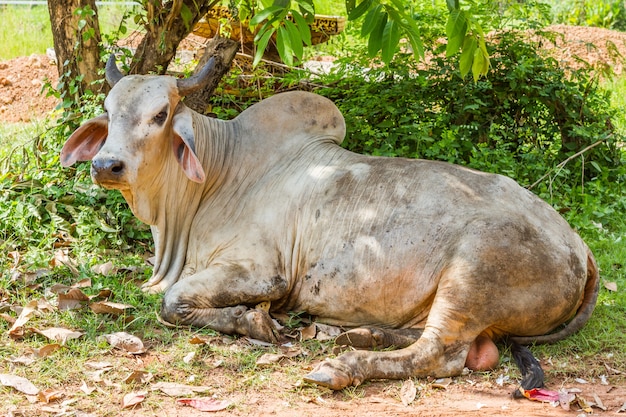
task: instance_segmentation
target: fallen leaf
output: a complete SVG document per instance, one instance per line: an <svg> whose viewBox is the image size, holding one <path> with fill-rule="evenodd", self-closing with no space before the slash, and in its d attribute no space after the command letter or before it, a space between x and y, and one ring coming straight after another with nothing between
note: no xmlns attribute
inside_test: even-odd
<svg viewBox="0 0 626 417"><path fill-rule="evenodd" d="M604 287L608 290L613 292L617 292L618 288L617 287L617 283L615 282L608 282L604 281Z"/></svg>
<svg viewBox="0 0 626 417"><path fill-rule="evenodd" d="M324 324L320 323L315 323L317 330L316 340L325 341L331 340L335 338L344 332L341 328L334 326Z"/></svg>
<svg viewBox="0 0 626 417"><path fill-rule="evenodd" d="M454 381L450 378L439 378L433 382L431 386L434 388L445 389Z"/></svg>
<svg viewBox="0 0 626 417"><path fill-rule="evenodd" d="M108 276L115 272L113 263L110 261L103 264L99 264L95 265L91 268L91 271L97 274L102 274L100 275Z"/></svg>
<svg viewBox="0 0 626 417"><path fill-rule="evenodd" d="M30 355L21 355L23 356L15 357L9 357L5 360L11 363L24 365L28 366L35 362L35 359Z"/></svg>
<svg viewBox="0 0 626 417"><path fill-rule="evenodd" d="M80 387L80 390L87 395L89 395L97 389L94 387L89 387L85 381L82 381L82 383Z"/></svg>
<svg viewBox="0 0 626 417"><path fill-rule="evenodd" d="M592 405L606 412L607 408L603 403L599 396L595 393L593 395L595 403L595 404Z"/></svg>
<svg viewBox="0 0 626 417"><path fill-rule="evenodd" d="M198 392L204 392L209 390L210 388L206 386L198 386L186 385L177 383L165 382L160 382L152 385L152 390L158 390L168 395L173 397L182 396L188 396Z"/></svg>
<svg viewBox="0 0 626 417"><path fill-rule="evenodd" d="M555 391L552 391L541 388L534 388L530 390L525 390L520 387L520 391L523 396L531 400L543 402L555 402L559 401L559 393Z"/></svg>
<svg viewBox="0 0 626 417"><path fill-rule="evenodd" d="M311 340L315 338L317 332L317 328L315 323L312 323L312 324L308 326L303 328L301 331L301 341Z"/></svg>
<svg viewBox="0 0 626 417"><path fill-rule="evenodd" d="M145 371L135 370L124 379L123 382L128 383L139 383L143 384L147 383L153 378L153 374L149 372Z"/></svg>
<svg viewBox="0 0 626 417"><path fill-rule="evenodd" d="M231 403L225 400L218 400L213 398L206 397L202 398L184 398L175 400L177 403L183 405L190 406L200 411L206 411L211 412L220 411L225 409L229 407Z"/></svg>
<svg viewBox="0 0 626 417"><path fill-rule="evenodd" d="M28 379L16 375L6 374L0 374L0 385L11 387L25 394L30 395L36 395L39 393L39 389L34 386Z"/></svg>
<svg viewBox="0 0 626 417"><path fill-rule="evenodd" d="M269 366L269 365L278 363L281 359L285 358L285 355L281 354L279 354L265 353L256 360L256 365L260 367Z"/></svg>
<svg viewBox="0 0 626 417"><path fill-rule="evenodd" d="M33 349L33 353L38 357L40 358L44 358L50 355L63 347L59 344L55 343L56 344L49 344L37 349Z"/></svg>
<svg viewBox="0 0 626 417"><path fill-rule="evenodd" d="M183 362L187 364L191 363L193 360L196 354L196 352L195 351L191 351L183 358Z"/></svg>
<svg viewBox="0 0 626 417"><path fill-rule="evenodd" d="M134 355L138 354L142 354L146 352L146 348L144 346L142 341L137 337L128 333L124 332L116 332L116 333L104 335L104 337L108 342L113 347Z"/></svg>
<svg viewBox="0 0 626 417"><path fill-rule="evenodd" d="M79 272L75 265L74 266L75 262L69 257L67 250L60 249L55 252L54 257L50 260L49 265L54 268L54 267L65 266L70 270L73 275L78 276Z"/></svg>
<svg viewBox="0 0 626 417"><path fill-rule="evenodd" d="M401 400L404 405L407 406L409 405L415 400L417 392L413 379L409 379L404 381L401 388L400 393Z"/></svg>
<svg viewBox="0 0 626 417"><path fill-rule="evenodd" d="M11 328L8 332L11 338L20 338L24 336L24 326L32 316L36 313L38 304L36 300L32 300L23 308L18 317Z"/></svg>
<svg viewBox="0 0 626 417"><path fill-rule="evenodd" d="M83 334L83 333L63 328L50 328L43 330L39 330L32 327L32 331L46 337L51 340L61 343L61 345L65 345L68 340L80 338Z"/></svg>
<svg viewBox="0 0 626 417"><path fill-rule="evenodd" d="M46 299L42 298L40 298L37 302L37 310L44 313L51 313L55 311L56 310Z"/></svg>
<svg viewBox="0 0 626 417"><path fill-rule="evenodd" d="M71 287L65 291L58 292L58 309L61 311L73 310L83 308L89 301L89 297L85 294L78 288L73 288Z"/></svg>
<svg viewBox="0 0 626 417"><path fill-rule="evenodd" d="M575 401L577 396L573 393L569 392L565 390L560 390L559 393L559 401L560 407L569 412L571 403Z"/></svg>
<svg viewBox="0 0 626 417"><path fill-rule="evenodd" d="M102 370L107 370L112 368L114 366L109 362L85 362L85 365L93 369Z"/></svg>
<svg viewBox="0 0 626 417"><path fill-rule="evenodd" d="M117 303L106 301L102 301L98 302L94 302L89 306L92 311L97 314L110 314L116 316L124 314L126 310L135 308L134 306L125 304Z"/></svg>
<svg viewBox="0 0 626 417"><path fill-rule="evenodd" d="M212 338L213 337L196 335L192 337L189 342L191 344L209 344L209 343Z"/></svg>
<svg viewBox="0 0 626 417"><path fill-rule="evenodd" d="M624 402L624 403L618 411L617 409L617 413L624 412L626 412L626 402Z"/></svg>
<svg viewBox="0 0 626 417"><path fill-rule="evenodd" d="M39 401L39 402L47 404L54 401L57 401L63 398L65 395L62 391L53 389L52 388L48 388L39 392L37 396Z"/></svg>
<svg viewBox="0 0 626 417"><path fill-rule="evenodd" d="M132 392L127 394L123 397L122 404L122 408L129 408L134 406L142 402L145 398L147 394L147 392L143 391L139 392Z"/></svg>

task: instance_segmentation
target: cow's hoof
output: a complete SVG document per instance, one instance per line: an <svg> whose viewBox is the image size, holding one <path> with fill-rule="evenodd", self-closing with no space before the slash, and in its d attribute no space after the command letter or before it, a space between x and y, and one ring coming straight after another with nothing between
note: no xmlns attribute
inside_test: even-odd
<svg viewBox="0 0 626 417"><path fill-rule="evenodd" d="M376 329L366 328L355 328L357 329L352 329L339 335L335 340L335 344L342 346L350 346L361 349L373 349L379 347L386 347L384 341L384 333Z"/></svg>
<svg viewBox="0 0 626 417"><path fill-rule="evenodd" d="M239 320L242 325L241 333L251 338L275 344L279 343L276 336L276 330L271 318L267 312L257 309L252 309L245 312L245 313Z"/></svg>
<svg viewBox="0 0 626 417"><path fill-rule="evenodd" d="M350 374L349 370L340 362L336 360L326 360L319 365L314 371L304 376L303 378L305 382L311 383L326 387L336 391L352 385L359 385L360 381L355 380Z"/></svg>

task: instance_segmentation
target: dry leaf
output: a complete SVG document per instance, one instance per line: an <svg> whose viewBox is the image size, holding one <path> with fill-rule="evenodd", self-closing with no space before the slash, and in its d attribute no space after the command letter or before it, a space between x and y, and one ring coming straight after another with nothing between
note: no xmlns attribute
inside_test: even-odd
<svg viewBox="0 0 626 417"><path fill-rule="evenodd" d="M445 389L453 382L452 378L439 378L433 382L431 386L434 388Z"/></svg>
<svg viewBox="0 0 626 417"><path fill-rule="evenodd" d="M142 402L145 398L147 394L147 392L143 391L141 392L132 392L124 396L122 402L122 408L129 408L134 406Z"/></svg>
<svg viewBox="0 0 626 417"><path fill-rule="evenodd" d="M89 387L84 380L82 383L80 387L80 390L87 395L89 395L94 391L97 389L94 387Z"/></svg>
<svg viewBox="0 0 626 417"><path fill-rule="evenodd" d="M33 328L31 330L41 335L46 337L51 340L61 343L61 345L65 345L68 340L80 338L83 334L83 333L63 328L49 328L44 330L40 330Z"/></svg>
<svg viewBox="0 0 626 417"><path fill-rule="evenodd" d="M414 383L413 379L409 379L404 381L401 388L400 393L402 403L406 406L410 405L416 398L417 390Z"/></svg>
<svg viewBox="0 0 626 417"><path fill-rule="evenodd" d="M617 287L617 283L615 282L608 282L604 281L604 287L608 290L613 292L617 292L618 288Z"/></svg>
<svg viewBox="0 0 626 417"><path fill-rule="evenodd" d="M116 333L104 335L104 337L113 347L124 351L131 354L142 354L146 352L146 348L144 346L142 341L137 337L132 335L125 332L116 332Z"/></svg>
<svg viewBox="0 0 626 417"><path fill-rule="evenodd" d="M312 323L312 324L306 327L301 330L301 340L304 341L314 339L317 332L317 328L315 323Z"/></svg>
<svg viewBox="0 0 626 417"><path fill-rule="evenodd" d="M92 311L97 314L110 314L116 316L124 314L127 309L131 309L135 308L134 306L106 301L102 301L100 302L95 302L90 305Z"/></svg>
<svg viewBox="0 0 626 417"><path fill-rule="evenodd" d="M8 374L0 374L0 385L12 387L17 390L27 395L37 395L39 391L28 379L19 376Z"/></svg>
<svg viewBox="0 0 626 417"><path fill-rule="evenodd" d="M195 351L191 351L183 358L183 362L187 364L191 363L193 360L196 354L196 352Z"/></svg>
<svg viewBox="0 0 626 417"><path fill-rule="evenodd" d="M209 344L212 338L213 337L196 335L190 339L189 343L192 344Z"/></svg>
<svg viewBox="0 0 626 417"><path fill-rule="evenodd" d="M624 402L624 403L618 411L617 409L617 413L624 412L626 412L626 402Z"/></svg>
<svg viewBox="0 0 626 417"><path fill-rule="evenodd" d="M595 403L594 406L606 412L607 408L603 403L599 396L595 393L593 394Z"/></svg>
<svg viewBox="0 0 626 417"><path fill-rule="evenodd" d="M187 398L177 399L176 403L183 405L190 406L200 411L214 412L223 410L229 407L231 403L225 400L219 400L212 398L205 397L203 398Z"/></svg>
<svg viewBox="0 0 626 417"><path fill-rule="evenodd" d="M174 397L181 396L189 396L195 393L208 391L210 388L206 386L194 386L175 383L167 382L160 382L152 385L152 390L159 390L167 395Z"/></svg>
<svg viewBox="0 0 626 417"><path fill-rule="evenodd" d="M19 338L23 337L24 333L24 326L32 316L36 313L38 304L36 300L32 300L24 307L20 313L18 318L8 332L11 338Z"/></svg>
<svg viewBox="0 0 626 417"><path fill-rule="evenodd" d="M109 362L85 362L85 365L93 369L100 370L108 370L113 368L113 365Z"/></svg>
<svg viewBox="0 0 626 417"><path fill-rule="evenodd" d="M135 370L124 379L123 382L128 383L139 383L143 384L147 383L153 378L153 374L149 372L145 371Z"/></svg>
<svg viewBox="0 0 626 417"><path fill-rule="evenodd" d="M69 287L66 291L62 291L58 292L58 309L61 311L72 310L79 309L86 305L89 301L89 297L83 293L80 289Z"/></svg>
<svg viewBox="0 0 626 417"><path fill-rule="evenodd" d="M37 397L38 397L39 402L41 402L47 404L54 401L57 401L63 398L65 395L62 391L58 390L55 390L51 388L49 388L39 392Z"/></svg>
<svg viewBox="0 0 626 417"><path fill-rule="evenodd" d="M256 364L257 366L262 367L267 366L280 362L281 359L285 358L285 355L281 354L276 354L266 353L257 359Z"/></svg>
<svg viewBox="0 0 626 417"><path fill-rule="evenodd" d="M44 358L50 355L63 347L59 344L55 343L56 344L49 344L37 349L33 349L33 353L38 357L40 358Z"/></svg>
<svg viewBox="0 0 626 417"><path fill-rule="evenodd" d="M28 366L35 362L35 360L32 356L28 355L21 355L23 356L15 357L10 357L6 358L7 361L11 363L24 365Z"/></svg>
<svg viewBox="0 0 626 417"><path fill-rule="evenodd" d="M92 272L106 276L108 276L115 272L113 263L110 261L103 264L94 265L91 269Z"/></svg>
<svg viewBox="0 0 626 417"><path fill-rule="evenodd" d="M71 260L71 259L68 255L67 250L60 249L55 252L53 259L50 260L49 265L54 268L54 267L65 266L70 270L73 275L78 276L80 271L74 266L75 262Z"/></svg>
<svg viewBox="0 0 626 417"><path fill-rule="evenodd" d="M316 339L322 341L326 341L334 339L344 331L338 327L324 324L320 323L316 323L317 333Z"/></svg>

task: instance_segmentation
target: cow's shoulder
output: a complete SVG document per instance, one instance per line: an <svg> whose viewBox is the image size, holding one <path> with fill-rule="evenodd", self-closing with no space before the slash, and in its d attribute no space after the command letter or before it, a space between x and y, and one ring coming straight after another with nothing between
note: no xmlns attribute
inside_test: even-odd
<svg viewBox="0 0 626 417"><path fill-rule="evenodd" d="M307 139L322 139L331 140L339 144L343 141L346 130L344 118L340 111L329 99L313 93L298 91L277 94L252 106L240 114L237 119L241 126L260 134L266 133L274 139L292 140L296 137Z"/></svg>

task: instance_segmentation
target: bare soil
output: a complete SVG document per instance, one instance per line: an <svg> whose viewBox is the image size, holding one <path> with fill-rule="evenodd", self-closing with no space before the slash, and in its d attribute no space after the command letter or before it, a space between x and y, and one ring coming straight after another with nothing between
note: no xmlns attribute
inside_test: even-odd
<svg viewBox="0 0 626 417"><path fill-rule="evenodd" d="M418 390L416 398L410 405L404 405L401 399L401 381L374 381L357 388L338 392L301 388L287 372L303 375L310 370L311 364L289 364L290 370L278 365L262 388L220 393L220 397L234 404L228 410L209 413L218 416L245 416L249 415L282 417L298 415L303 417L350 416L431 416L446 417L464 414L486 416L537 416L560 415L580 416L590 414L574 404L570 412L549 403L513 399L511 394L516 388L515 381L498 384L498 370L488 375L471 375L454 378L444 387L439 387L430 380L416 382ZM46 79L55 85L57 78L57 67L46 55L34 55L0 62L0 123L28 122L44 117L57 105L56 99L41 95L41 87ZM603 29L556 26L554 30L564 34L564 38L559 40L554 50L562 61L574 65L576 55L592 63L605 62L613 66L617 73L622 73L622 65L610 52L610 41L622 55L626 57L626 34ZM593 406L593 414L614 416L626 411L626 391L623 374L626 370L620 375L608 375L608 382L592 379L584 383L571 377L547 378L547 388L555 391L564 388L574 388L579 391L578 395L590 403L596 403L599 398L605 410ZM88 413L71 415L172 416L188 417L206 414L189 407L176 404L174 399L153 391L147 395L152 398L150 405L143 403L131 409L121 409L119 404L92 404ZM22 401L8 410L0 410L0 416L55 415L54 413L41 413L40 406L30 406ZM215 386L231 384L237 373L218 369L210 369L202 378L212 380ZM67 391L77 391L78 387L68 387ZM151 361L149 352L143 361ZM151 358L164 361L168 358ZM544 368L549 368L549 364L543 363Z"/></svg>

